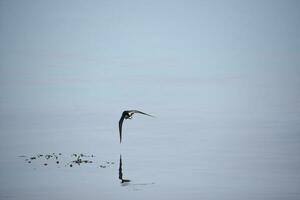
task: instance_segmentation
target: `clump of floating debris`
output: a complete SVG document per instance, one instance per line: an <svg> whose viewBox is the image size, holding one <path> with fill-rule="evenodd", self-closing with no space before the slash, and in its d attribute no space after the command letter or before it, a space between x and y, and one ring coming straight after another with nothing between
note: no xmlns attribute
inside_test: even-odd
<svg viewBox="0 0 300 200"><path fill-rule="evenodd" d="M50 154L39 154L32 156L21 155L20 158L25 158L25 162L29 164L33 164L43 166L49 166L54 165L58 167L61 165L68 167L79 166L83 164L86 164L97 163L94 165L99 166L99 165L96 160L95 162L96 156L92 154L74 153L68 156L66 156L61 153L52 153ZM105 168L110 166L114 164L114 162L108 161L102 161L100 165L100 168Z"/></svg>
<svg viewBox="0 0 300 200"><path fill-rule="evenodd" d="M92 155L76 154L71 155L74 157L76 157L76 159L71 162L74 163L78 165L85 163L93 163L93 162L92 160L82 159L84 157L95 157ZM70 164L68 165L71 167L74 165Z"/></svg>
<svg viewBox="0 0 300 200"><path fill-rule="evenodd" d="M38 154L34 156L30 156L22 155L18 157L25 158L25 162L30 163L42 163L42 165L46 166L51 162L58 164L60 163L59 160L59 156L62 156L62 153L57 153L59 154L54 153L50 154Z"/></svg>
<svg viewBox="0 0 300 200"><path fill-rule="evenodd" d="M116 164L113 162L106 161L102 164L98 166L101 168L102 168L111 167L109 166Z"/></svg>

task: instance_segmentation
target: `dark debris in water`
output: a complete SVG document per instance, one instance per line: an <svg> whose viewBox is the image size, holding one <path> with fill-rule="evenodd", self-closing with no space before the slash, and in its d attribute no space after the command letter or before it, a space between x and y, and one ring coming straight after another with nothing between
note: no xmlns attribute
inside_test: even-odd
<svg viewBox="0 0 300 200"><path fill-rule="evenodd" d="M79 166L83 164L90 164L95 163L99 166L100 163L100 168L105 168L110 166L114 164L116 162L108 161L100 161L100 162L96 160L96 156L93 154L74 153L69 156L65 156L64 157L62 153L51 153L49 154L37 154L33 156L31 156L21 155L17 157L24 158L25 162L32 165L37 164L47 166L55 166L59 168L61 165L70 167L74 167L75 163L78 167ZM96 163L98 162L99 164Z"/></svg>
<svg viewBox="0 0 300 200"><path fill-rule="evenodd" d="M102 164L98 166L101 168L103 168L110 167L112 164L113 166L115 162L106 161Z"/></svg>
<svg viewBox="0 0 300 200"><path fill-rule="evenodd" d="M46 170L52 167L60 168L64 167L73 168L80 166L86 166L87 164L91 164L95 167L100 168L104 170L108 168L109 168L115 164L116 163L112 161L102 160L103 161L96 160L96 156L92 154L88 155L89 154L78 153L68 154L68 156L64 155L61 153L55 154L57 153L51 153L49 154L37 154L32 156L28 156L24 155L18 156L19 158L23 158L28 165L32 166L32 170L37 170L37 167L41 167ZM137 190L136 186L144 186L149 185L155 183L138 183L132 184L131 180L123 178L122 162L122 158L120 154L119 168L118 179L121 180L121 186L133 186L135 190ZM69 169L72 170L74 169Z"/></svg>
<svg viewBox="0 0 300 200"><path fill-rule="evenodd" d="M92 161L90 160L84 160L81 158L83 154L81 154L77 156L77 159L72 161L74 163L78 164L79 165L83 163L92 163Z"/></svg>

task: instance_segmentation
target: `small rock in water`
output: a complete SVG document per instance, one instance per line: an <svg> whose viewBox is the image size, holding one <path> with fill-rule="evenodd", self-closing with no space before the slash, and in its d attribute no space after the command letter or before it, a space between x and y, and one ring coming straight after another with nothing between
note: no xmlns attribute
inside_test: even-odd
<svg viewBox="0 0 300 200"><path fill-rule="evenodd" d="M44 162L44 166L47 166L49 164L45 163Z"/></svg>
<svg viewBox="0 0 300 200"><path fill-rule="evenodd" d="M56 161L57 164L59 164L59 161Z"/></svg>
<svg viewBox="0 0 300 200"><path fill-rule="evenodd" d="M70 164L70 168L71 167L74 165Z"/></svg>
<svg viewBox="0 0 300 200"><path fill-rule="evenodd" d="M32 157L29 159L33 160L37 158L36 157Z"/></svg>

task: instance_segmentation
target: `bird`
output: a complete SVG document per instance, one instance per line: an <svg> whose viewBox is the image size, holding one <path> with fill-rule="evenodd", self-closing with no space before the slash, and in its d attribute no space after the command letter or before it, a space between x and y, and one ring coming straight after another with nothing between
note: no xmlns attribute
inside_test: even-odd
<svg viewBox="0 0 300 200"><path fill-rule="evenodd" d="M137 113L146 115L151 117L155 117L154 116L137 110L127 110L123 111L123 112L119 121L119 128L120 144L122 140L122 127L124 119L132 119L134 113Z"/></svg>

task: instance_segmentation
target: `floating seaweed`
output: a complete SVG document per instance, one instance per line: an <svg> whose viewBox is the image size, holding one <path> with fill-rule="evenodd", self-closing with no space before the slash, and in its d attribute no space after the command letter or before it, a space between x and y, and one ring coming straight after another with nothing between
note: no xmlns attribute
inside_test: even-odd
<svg viewBox="0 0 300 200"><path fill-rule="evenodd" d="M17 157L24 158L25 162L31 164L38 164L38 163L44 166L47 166L52 162L58 167L62 165L73 167L75 163L78 166L82 164L88 164L95 163L95 162L94 158L97 157L93 154L75 153L71 154L69 161L68 161L67 157L62 157L63 153L58 153L40 154L40 153L33 156L29 156L23 155ZM116 162L108 161L102 161L100 167L101 168L106 168L114 164ZM63 159L64 160L66 161L64 163Z"/></svg>
<svg viewBox="0 0 300 200"><path fill-rule="evenodd" d="M78 164L79 165L83 163L92 163L92 161L90 160L85 160L81 159L81 158L80 154L78 157L77 155L77 159L72 161L74 163Z"/></svg>

